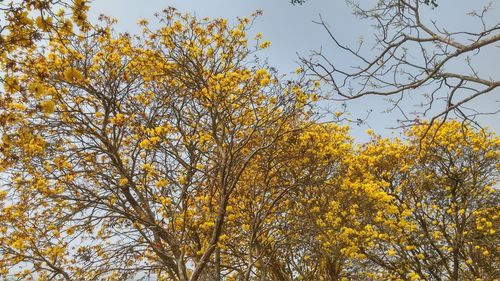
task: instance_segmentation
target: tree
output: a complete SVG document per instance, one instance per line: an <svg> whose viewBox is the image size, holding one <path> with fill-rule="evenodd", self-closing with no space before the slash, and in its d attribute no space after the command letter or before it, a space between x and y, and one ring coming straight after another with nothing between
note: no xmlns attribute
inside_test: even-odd
<svg viewBox="0 0 500 281"><path fill-rule="evenodd" d="M6 55L20 49L33 48L37 43L44 39L49 31L54 32L59 28L67 29L66 26L75 24L83 28L87 28L89 24L86 13L89 10L88 1L82 0L73 1L71 5L61 0L37 0L33 1L23 0L21 1L12 1L8 3L0 2L0 10L4 16L2 24L0 27L0 56L2 64L8 64L8 59ZM66 13L68 17L62 17ZM70 12L63 12L68 9Z"/></svg>
<svg viewBox="0 0 500 281"><path fill-rule="evenodd" d="M3 120L10 121L3 127L2 140L4 190L3 197L1 248L3 276L13 274L21 279L37 276L43 279L102 279L117 280L154 275L163 280L220 280L221 276L220 244L237 234L224 231L230 199L242 188L241 178L261 154L271 154L276 142L307 124L310 88L296 83L281 83L270 69L251 60L245 32L249 19L241 19L240 24L231 29L224 20L198 20L170 9L158 18L163 26L153 32L143 20L144 32L139 38L125 34L113 35L111 19L103 18L107 24L101 27L82 24L48 32L47 47L21 49L7 56L13 63L6 66ZM22 265L23 271L13 270L16 265ZM59 22L65 22L64 15L60 15Z"/></svg>
<svg viewBox="0 0 500 281"><path fill-rule="evenodd" d="M498 181L499 170L498 161L498 139L482 131L476 132L457 121L451 121L440 127L438 123L431 127L431 134L427 135L427 127L416 126L409 130L405 141L384 139L374 135L373 142L361 146L356 160L352 161L352 173L359 175L361 181L355 181L355 177L349 177L351 188L334 196L335 200L324 212L318 222L326 234L324 239L326 246L335 245L347 256L337 267L341 277L363 279L370 278L378 280L431 280L494 279L498 274L498 215L493 215L498 209L498 189L494 187ZM333 253L332 259L341 256Z"/></svg>
<svg viewBox="0 0 500 281"><path fill-rule="evenodd" d="M323 275L325 257L326 253L321 249L321 241L318 236L324 230L316 226L316 217L311 217L311 212L317 212L312 206L323 204L328 200L336 196L337 192L328 192L335 190L339 182L344 176L346 166L352 153L351 139L347 133L349 128L331 124L315 124L288 139L291 145L283 146L285 154L297 156L286 160L286 165L276 165L277 161L264 161L272 166L264 166L260 173L268 179L266 188L270 191L262 190L257 190L257 197L272 191L276 194L274 201L250 200L258 211L250 210L242 213L256 214L256 223L250 224L252 228L256 230L258 234L255 244L257 249L255 272L256 280L314 280Z"/></svg>
<svg viewBox="0 0 500 281"><path fill-rule="evenodd" d="M491 3L478 11L473 11L468 14L478 20L478 27L467 30L455 30L451 27L439 25L435 19L429 18L428 13L431 9L438 11L440 7L434 1L412 0L389 0L376 2L374 6L368 7L356 1L348 1L356 16L373 22L375 38L366 40L368 44L373 43L370 50L364 47L362 39L356 48L340 42L334 32L321 17L317 23L323 26L333 43L333 50L351 56L353 60L352 66L346 67L339 65L323 51L314 51L310 57L301 59L310 74L326 82L332 87L334 99L351 100L369 95L382 96L388 99L392 104L390 110L400 110L403 116L402 125L420 123L426 118L430 119L430 124L437 120L443 122L452 116L480 126L476 121L476 117L483 114L495 114L497 109L492 112L479 108L474 108L473 101L486 96L492 100L497 93L500 82L497 77L492 77L477 68L475 56L480 52L487 50L494 51L500 39L499 24L486 17L492 8ZM401 104L409 100L410 95L421 109L411 112ZM416 98L414 92L421 97Z"/></svg>
<svg viewBox="0 0 500 281"><path fill-rule="evenodd" d="M498 191L495 186L499 170L498 138L453 120L425 127L413 126L404 139L384 139L372 133L373 141L356 145L347 126L322 121L314 103L321 95L319 82L305 80L303 73L291 82L253 55L270 44L257 36L257 45L249 48L246 33L253 18L242 18L232 27L223 19L202 19L178 13L172 7L157 15L160 28L152 29L146 20L139 21L144 30L140 35L118 34L113 30L114 20L102 15L99 25L86 21L85 11L89 8L84 0L71 3L26 1L5 10L10 29L21 33L4 33L0 74L3 87L0 102L0 278L19 280L341 280L358 279L394 280L495 278L498 274ZM51 12L60 5L70 8L70 12ZM32 19L34 11L41 12L40 20ZM32 5L48 4L29 11Z"/></svg>

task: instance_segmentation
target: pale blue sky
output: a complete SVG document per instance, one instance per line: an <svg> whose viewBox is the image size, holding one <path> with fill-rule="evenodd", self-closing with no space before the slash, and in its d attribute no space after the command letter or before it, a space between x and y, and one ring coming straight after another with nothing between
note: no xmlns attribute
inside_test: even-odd
<svg viewBox="0 0 500 281"><path fill-rule="evenodd" d="M361 21L353 16L343 0L310 0L302 6L293 6L286 0L144 0L140 1L126 0L95 0L92 5L91 16L96 18L101 12L119 20L118 31L126 31L137 34L140 30L135 23L141 18L151 19L155 13L171 5L182 12L188 12L201 17L223 17L232 22L238 17L247 16L259 9L264 11L264 15L257 19L250 34L262 32L265 39L272 42L271 47L258 55L262 58L267 58L270 65L276 67L281 73L291 73L297 66L297 54L308 55L310 50L319 48L328 49L331 43L323 29L313 22L320 13L341 41L354 45L359 37L372 38L373 30L368 21ZM477 0L441 0L439 8L427 11L430 18L437 19L438 23L452 30L477 30L478 23L465 14L474 9L478 10L489 1ZM351 101L348 108L354 119L362 115L368 108L373 110L367 125L359 128L353 124L352 134L360 141L368 140L364 131L370 127L385 135L389 133L388 127L397 125L395 121L400 115L380 113L389 105L378 97L369 97L359 100ZM476 66L482 74L499 80L498 69L500 58L498 47L483 52L476 60ZM499 92L498 90L473 104L478 110L499 108ZM500 133L500 117L496 116L484 116L480 121L482 125L487 126ZM340 64L348 66L352 63L346 54L332 54L332 58ZM499 22L500 1L493 1L494 7L489 19ZM339 107L338 103L331 102L328 106L334 108ZM456 69L462 68L461 62Z"/></svg>

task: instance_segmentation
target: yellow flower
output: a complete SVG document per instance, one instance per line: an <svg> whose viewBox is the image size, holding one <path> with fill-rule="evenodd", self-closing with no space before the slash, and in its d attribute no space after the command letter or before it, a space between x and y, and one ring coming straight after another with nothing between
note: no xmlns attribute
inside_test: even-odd
<svg viewBox="0 0 500 281"><path fill-rule="evenodd" d="M185 177L182 176L178 178L178 180L179 184L183 185L187 183L187 181Z"/></svg>
<svg viewBox="0 0 500 281"><path fill-rule="evenodd" d="M149 24L148 20L144 19L141 19L138 21L138 25L145 26Z"/></svg>
<svg viewBox="0 0 500 281"><path fill-rule="evenodd" d="M52 100L41 101L40 106L41 108L44 113L49 114L53 113L55 110L55 104L53 100Z"/></svg>
<svg viewBox="0 0 500 281"><path fill-rule="evenodd" d="M49 30L48 29L52 24L52 17L47 17L44 19L40 16L38 16L35 21L36 26L41 29L45 31Z"/></svg>
<svg viewBox="0 0 500 281"><path fill-rule="evenodd" d="M208 230L214 227L215 223L211 221L207 221L200 225L200 229L204 230Z"/></svg>
<svg viewBox="0 0 500 281"><path fill-rule="evenodd" d="M71 227L67 229L66 232L68 235L73 235L75 231L73 227L72 229Z"/></svg>
<svg viewBox="0 0 500 281"><path fill-rule="evenodd" d="M260 85L263 86L265 86L269 84L270 83L270 79L266 77L267 78L265 78L260 81Z"/></svg>
<svg viewBox="0 0 500 281"><path fill-rule="evenodd" d="M148 172L153 170L153 166L151 164L147 163L145 164L144 164L142 168L144 168L142 169Z"/></svg>
<svg viewBox="0 0 500 281"><path fill-rule="evenodd" d="M64 72L64 77L67 82L76 82L80 81L83 77L83 76L80 71L72 67L68 67Z"/></svg>
<svg viewBox="0 0 500 281"><path fill-rule="evenodd" d="M160 201L163 205L167 206L171 204L171 199L167 197L162 197L161 196Z"/></svg>
<svg viewBox="0 0 500 281"><path fill-rule="evenodd" d="M129 182L127 178L121 178L118 183L120 187L121 186L124 186L128 184Z"/></svg>
<svg viewBox="0 0 500 281"><path fill-rule="evenodd" d="M166 186L168 183L168 182L165 178L161 178L163 179L158 180L156 184L154 185L158 188L161 188Z"/></svg>
<svg viewBox="0 0 500 281"><path fill-rule="evenodd" d="M8 76L7 75L4 79L4 81L3 85L5 89L8 93L12 93L20 90L19 82L18 82L17 78Z"/></svg>
<svg viewBox="0 0 500 281"><path fill-rule="evenodd" d="M156 136L152 137L150 137L149 140L151 143L155 145L159 142L160 138Z"/></svg>
<svg viewBox="0 0 500 281"><path fill-rule="evenodd" d="M268 48L271 44L271 42L269 41L265 41L263 42L258 46L262 49Z"/></svg>
<svg viewBox="0 0 500 281"><path fill-rule="evenodd" d="M139 145L141 147L139 148L148 149L152 147L152 143L148 140L150 139L146 139L142 141L141 141Z"/></svg>
<svg viewBox="0 0 500 281"><path fill-rule="evenodd" d="M10 107L18 110L23 111L27 108L22 104L18 103L13 103L9 106L12 106Z"/></svg>
<svg viewBox="0 0 500 281"><path fill-rule="evenodd" d="M412 245L409 245L405 246L405 248L408 252L409 251L416 249L416 247Z"/></svg>
<svg viewBox="0 0 500 281"><path fill-rule="evenodd" d="M15 241L10 245L15 249L20 250L22 251L26 249L26 244L25 246L24 240L20 239L19 239Z"/></svg>
<svg viewBox="0 0 500 281"><path fill-rule="evenodd" d="M258 76L267 76L269 75L267 70L263 68L258 69L255 73Z"/></svg>
<svg viewBox="0 0 500 281"><path fill-rule="evenodd" d="M114 116L115 117L110 118L110 120L112 124L117 126L121 126L123 125L125 120L125 116L123 114L119 113Z"/></svg>

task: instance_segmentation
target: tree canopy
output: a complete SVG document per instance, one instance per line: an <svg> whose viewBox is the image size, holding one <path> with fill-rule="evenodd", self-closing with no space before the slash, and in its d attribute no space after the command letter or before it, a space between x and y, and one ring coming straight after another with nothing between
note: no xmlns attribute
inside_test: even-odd
<svg viewBox="0 0 500 281"><path fill-rule="evenodd" d="M113 28L114 20L103 15L97 24L87 21L88 1L77 0L69 4L58 1L23 1L2 6L7 24L2 30L0 59L2 88L0 102L0 278L18 280L444 280L493 280L499 276L499 206L497 182L500 169L500 139L486 130L478 130L456 120L408 128L400 138L384 138L371 131L371 142L356 144L346 125L324 121L316 109L322 97L320 83L300 74L298 78L285 78L253 55L270 44L258 35L250 46L246 33L255 14L230 26L225 19L199 18L168 9L157 15L158 29L153 29L146 20L141 20L142 34L117 33Z"/></svg>

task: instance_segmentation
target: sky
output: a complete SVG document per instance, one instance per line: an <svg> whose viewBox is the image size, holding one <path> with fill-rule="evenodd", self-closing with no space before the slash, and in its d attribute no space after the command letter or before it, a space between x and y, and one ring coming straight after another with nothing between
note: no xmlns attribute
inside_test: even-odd
<svg viewBox="0 0 500 281"><path fill-rule="evenodd" d="M328 51L333 46L324 29L313 21L319 19L320 14L340 41L354 47L359 37L372 38L374 30L371 26L371 22L356 18L344 0L310 0L303 5L292 6L288 0L143 0L139 1L127 0L93 0L90 17L97 18L99 14L105 14L118 19L117 31L122 32L137 33L141 32L136 22L141 18L152 19L154 14L170 6L183 13L187 12L199 17L226 18L230 22L236 22L237 17L247 16L258 10L262 10L264 14L255 21L249 34L250 37L259 32L263 33L264 39L272 42L271 47L258 53L260 59L265 59L282 73L292 73L298 65L298 56L308 56L312 50L322 49ZM399 113L383 113L390 105L380 97L368 97L348 102L348 111L352 112L352 119L363 118L368 110L373 110L364 126L352 125L351 134L359 141L368 141L365 131L370 128L385 136L390 136L392 131L391 127L397 126L396 119L401 118ZM475 9L478 10L489 1L477 0L441 0L438 9L427 9L427 16L436 20L438 24L445 26L450 30L476 30L480 23L465 14ZM475 65L482 75L499 80L498 65L500 65L500 54L497 48L483 51L474 58ZM471 105L480 110L485 109L493 110L499 107L500 89L475 102ZM486 126L496 133L500 132L500 115L483 116L479 121L482 126ZM352 65L352 59L344 54L332 53L332 61L347 66ZM495 4L488 19L499 22L498 11L500 3ZM340 109L341 102L329 102L323 106L333 110ZM453 70L464 70L464 64L458 61ZM414 110L411 98L406 105L408 111ZM363 4L372 0L362 0Z"/></svg>

